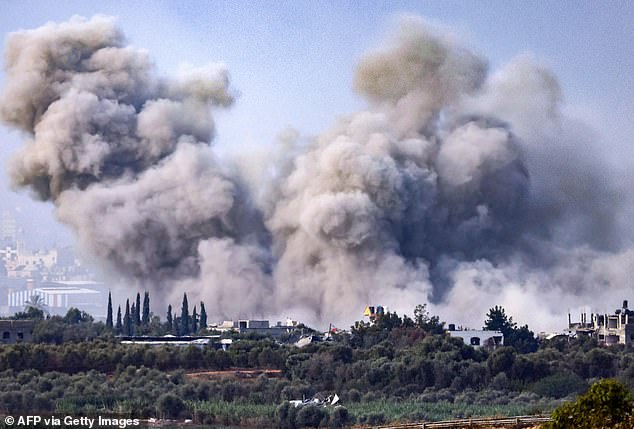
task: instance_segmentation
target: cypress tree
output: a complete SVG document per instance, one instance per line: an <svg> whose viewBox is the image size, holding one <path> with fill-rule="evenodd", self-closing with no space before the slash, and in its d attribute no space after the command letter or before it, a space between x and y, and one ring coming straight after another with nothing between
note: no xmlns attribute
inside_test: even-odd
<svg viewBox="0 0 634 429"><path fill-rule="evenodd" d="M130 312L130 308L129 299L127 299L126 302L126 306L124 318L123 322L125 335L130 336L132 335L132 322Z"/></svg>
<svg viewBox="0 0 634 429"><path fill-rule="evenodd" d="M183 298L180 325L180 335L188 335L190 332L190 318L189 314L187 296L185 292Z"/></svg>
<svg viewBox="0 0 634 429"><path fill-rule="evenodd" d="M109 330L113 328L113 312L111 295L110 291L108 296L107 313L106 326Z"/></svg>
<svg viewBox="0 0 634 429"><path fill-rule="evenodd" d="M175 317L173 321L173 331L174 335L183 335L180 322L181 321L180 317Z"/></svg>
<svg viewBox="0 0 634 429"><path fill-rule="evenodd" d="M116 331L120 333L122 329L122 320L121 307L119 304L118 308L116 324Z"/></svg>
<svg viewBox="0 0 634 429"><path fill-rule="evenodd" d="M201 310L200 309L200 314L199 329L206 329L207 327L207 316L204 304L201 300L200 306Z"/></svg>
<svg viewBox="0 0 634 429"><path fill-rule="evenodd" d="M131 306L130 312L130 316L131 322L134 328L136 317L136 313L137 311L134 302L133 302Z"/></svg>
<svg viewBox="0 0 634 429"><path fill-rule="evenodd" d="M192 333L196 333L198 329L197 323L198 319L198 316L196 307L195 305L193 310L192 317L192 323L191 321L192 327Z"/></svg>
<svg viewBox="0 0 634 429"><path fill-rule="evenodd" d="M144 294L143 304L142 317L142 321L141 319L142 324L146 326L149 324L150 310L150 305L149 292L146 291Z"/></svg>
<svg viewBox="0 0 634 429"><path fill-rule="evenodd" d="M136 301L136 313L134 313L134 321L135 325L139 326L141 323L141 307L140 292L137 292Z"/></svg>
<svg viewBox="0 0 634 429"><path fill-rule="evenodd" d="M173 330L173 323L172 308L171 303L169 306L168 304L167 317L167 330L170 332L174 331Z"/></svg>

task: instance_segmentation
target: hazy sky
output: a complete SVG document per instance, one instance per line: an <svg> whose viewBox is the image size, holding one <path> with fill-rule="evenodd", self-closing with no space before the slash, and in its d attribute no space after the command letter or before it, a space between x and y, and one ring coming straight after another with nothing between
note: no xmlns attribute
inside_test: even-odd
<svg viewBox="0 0 634 429"><path fill-rule="evenodd" d="M492 69L521 53L530 52L558 75L563 90L566 111L594 127L601 145L617 169L630 176L634 110L634 5L627 1L584 2L436 1L432 2L366 1L333 1L293 1L162 2L74 1L54 2L0 1L0 33L36 27L50 21L63 21L74 15L90 16L100 14L117 16L121 27L132 45L148 50L162 75L173 74L181 63L202 64L212 61L223 61L229 66L233 85L242 94L233 108L216 116L218 136L215 143L220 153L240 151L252 146L269 145L277 133L290 125L307 134L317 133L330 125L336 116L355 110L362 102L351 90L353 68L361 54L381 42L396 15L417 14L453 30L459 39L490 60ZM46 243L71 243L70 233L54 223L51 204L35 203L26 195L8 190L4 162L20 144L21 135L0 126L0 156L3 160L0 176L0 210L15 210L30 237L40 237ZM5 76L0 71L0 86Z"/></svg>

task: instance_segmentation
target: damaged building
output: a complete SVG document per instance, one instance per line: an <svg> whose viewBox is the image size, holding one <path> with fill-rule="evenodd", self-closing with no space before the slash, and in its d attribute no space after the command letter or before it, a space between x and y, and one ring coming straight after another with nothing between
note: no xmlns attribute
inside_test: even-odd
<svg viewBox="0 0 634 429"><path fill-rule="evenodd" d="M616 309L614 314L594 314L592 317L593 324L596 330L596 334L599 344L611 345L616 344L630 344L634 343L634 311L628 309L628 301L624 299L622 309Z"/></svg>
<svg viewBox="0 0 634 429"><path fill-rule="evenodd" d="M589 322L586 314L581 314L581 321L572 323L569 314L569 334L579 336L585 335L595 337L600 345L608 345L620 344L629 345L634 344L634 310L628 309L628 301L624 299L622 308L616 309L613 314L592 314Z"/></svg>

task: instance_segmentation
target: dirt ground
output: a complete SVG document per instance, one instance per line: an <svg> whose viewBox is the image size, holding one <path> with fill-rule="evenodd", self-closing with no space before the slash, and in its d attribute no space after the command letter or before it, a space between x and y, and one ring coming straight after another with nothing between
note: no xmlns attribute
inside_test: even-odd
<svg viewBox="0 0 634 429"><path fill-rule="evenodd" d="M281 370L259 369L247 369L234 368L230 369L217 371L191 372L186 374L186 377L204 380L240 379L241 380L254 380L263 375L269 378L276 378L281 376Z"/></svg>

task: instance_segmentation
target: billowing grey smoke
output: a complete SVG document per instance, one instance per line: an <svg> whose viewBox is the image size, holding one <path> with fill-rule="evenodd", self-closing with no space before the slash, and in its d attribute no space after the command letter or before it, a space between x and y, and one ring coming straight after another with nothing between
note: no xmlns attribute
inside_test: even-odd
<svg viewBox="0 0 634 429"><path fill-rule="evenodd" d="M245 307L216 300L229 313L247 315L246 311L265 305L270 283L264 273L270 265L267 255L258 249L265 239L258 213L251 207L245 190L227 168L220 165L206 148L215 133L210 109L216 106L229 106L233 100L225 67L219 64L187 69L175 80L159 80L145 53L124 46L124 38L111 18L97 17L87 21L80 18L10 35L6 45L7 84L0 104L3 121L28 132L32 137L10 163L10 175L16 187L30 187L38 198L53 200L59 219L72 227L84 247L142 286L155 288L164 297L172 292L175 283L203 275L219 261L246 265L249 269L235 273L228 269L213 278L212 290L218 294L226 288L236 294L233 278L248 278L258 287L242 302Z"/></svg>
<svg viewBox="0 0 634 429"><path fill-rule="evenodd" d="M295 160L295 168L282 184L283 194L267 223L279 248L276 282L283 292L308 301L313 308L321 308L325 294L330 308L342 313L353 302L390 302L397 295L431 296L437 300L443 297L447 279L439 278L430 284L429 278L445 259L472 260L479 257L496 257L504 246L514 246L528 196L529 178L517 142L505 124L482 115L468 115L460 111L460 99L477 91L484 83L486 66L483 60L443 39L416 20L404 21L396 37L388 46L363 58L357 70L355 88L372 102L370 109L353 115L322 136Z"/></svg>
<svg viewBox="0 0 634 429"><path fill-rule="evenodd" d="M167 299L186 291L204 300L217 317L272 316L296 311L305 321L351 321L366 303L376 303L407 312L417 303L431 300L442 315L476 325L490 305L505 304L519 320L535 321L534 313L517 302L537 303L542 295L552 304L540 306L542 320L564 312L553 301L570 298L569 308L580 305L597 284L620 293L634 267L634 252L626 250L629 238L618 234L619 196L583 132L560 112L561 94L556 78L527 55L490 74L485 60L459 45L418 18L404 18L386 46L361 58L353 86L368 102L368 108L342 120L320 136L305 143L297 133L285 133L277 150L266 155L237 155L232 165L221 164L207 148L215 132L210 110L231 105L233 99L226 70L222 64L188 69L176 80L159 79L145 53L128 48L112 20L99 16L12 34L7 41L6 84L0 103L1 120L30 134L31 138L9 166L13 183L55 203L59 219L72 227L84 247L133 281L160 292Z"/></svg>

